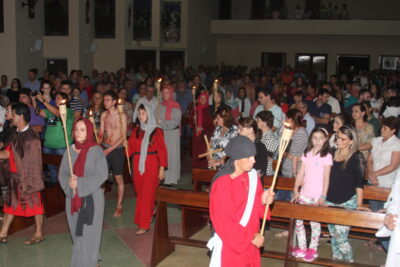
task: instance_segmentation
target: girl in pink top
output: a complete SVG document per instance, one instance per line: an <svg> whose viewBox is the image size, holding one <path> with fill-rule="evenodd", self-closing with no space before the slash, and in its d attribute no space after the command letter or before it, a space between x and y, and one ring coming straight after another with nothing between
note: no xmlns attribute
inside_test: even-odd
<svg viewBox="0 0 400 267"><path fill-rule="evenodd" d="M305 151L301 159L302 164L296 178L294 190L294 196L291 201L301 204L308 205L323 205L325 201L327 192L328 191L330 170L332 165L332 156L329 152L329 148L328 133L326 129L322 128L315 128L310 135L307 149ZM319 240L321 229L320 223L316 222L310 222L312 232L309 249L307 249L306 237L304 225L302 220L296 220L296 233L299 246L292 251L294 257L301 258L306 261L312 261L318 257L317 249L319 244Z"/></svg>

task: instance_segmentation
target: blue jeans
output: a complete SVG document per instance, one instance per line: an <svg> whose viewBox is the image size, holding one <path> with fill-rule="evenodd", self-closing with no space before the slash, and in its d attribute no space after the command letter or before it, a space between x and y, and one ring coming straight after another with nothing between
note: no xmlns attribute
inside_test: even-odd
<svg viewBox="0 0 400 267"><path fill-rule="evenodd" d="M58 181L58 166L52 165L48 165L48 166L50 173L50 181L54 183L57 183ZM43 151L44 154L63 155L66 149L67 148L51 148L45 147L44 146Z"/></svg>
<svg viewBox="0 0 400 267"><path fill-rule="evenodd" d="M370 207L372 211L377 211L384 208L385 201L384 203L384 201L370 200L369 201Z"/></svg>

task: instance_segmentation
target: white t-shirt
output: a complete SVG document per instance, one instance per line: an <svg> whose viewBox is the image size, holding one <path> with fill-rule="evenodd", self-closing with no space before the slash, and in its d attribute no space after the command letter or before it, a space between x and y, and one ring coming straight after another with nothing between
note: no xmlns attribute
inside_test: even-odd
<svg viewBox="0 0 400 267"><path fill-rule="evenodd" d="M383 137L377 137L373 138L371 143L372 147L371 154L373 162L373 170L376 171L390 164L391 162L392 152L400 151L400 140L394 135L383 143ZM397 170L395 170L390 173L377 177L379 183L379 187L391 188L395 181Z"/></svg>

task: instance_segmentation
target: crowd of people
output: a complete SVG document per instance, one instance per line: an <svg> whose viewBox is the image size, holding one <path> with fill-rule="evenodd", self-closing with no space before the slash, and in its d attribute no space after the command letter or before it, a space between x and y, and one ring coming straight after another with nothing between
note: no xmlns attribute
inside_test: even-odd
<svg viewBox="0 0 400 267"><path fill-rule="evenodd" d="M181 171L181 153L191 154L193 168L213 168L221 171L232 167L229 160L236 155L226 147L239 136L248 137L255 150L239 157L254 157L254 168L259 176L273 174L273 160L277 157L280 135L285 126L293 130L291 141L283 159L280 175L295 179L294 191L278 190L276 199L308 205L330 205L355 210L366 210L363 199L363 186L368 184L392 189L398 177L397 171L400 163L400 141L398 137L400 108L400 72L377 70L330 76L329 81L318 81L315 75L287 66L282 70L266 68L248 68L244 66L228 66L223 64L218 66L191 68L172 68L163 73L141 67L137 70L120 68L117 72L100 72L93 70L90 77L77 70L54 74L45 71L39 79L37 69L28 70L28 81L22 83L15 77L10 83L7 76L1 75L0 114L0 156L2 168L0 178L4 208L3 226L0 232L0 243L6 243L8 230L14 216L35 216L36 231L26 244L38 243L45 239L42 231L44 210L40 194L44 187L40 157L30 160L35 154L29 151L36 147L35 153L64 155L61 166L48 166L46 183L59 183L67 197L66 205L69 224L74 243L73 262L89 261L97 262L104 205L103 184L112 173L117 186L117 205L113 216L120 217L123 211L124 182L123 178L125 159L131 157L132 177L137 198L134 223L138 226L137 235L147 234L154 216L155 191L160 182L166 187L178 184ZM302 221L296 221L297 246L292 255L312 262L318 255L320 224L312 221L312 240L308 248ZM353 262L352 248L348 240L349 226L329 225L333 259ZM372 211L383 212L390 208L390 202L370 201L369 205ZM394 216L386 215L385 223L386 227L393 229ZM60 106L67 104L65 123L62 119ZM198 157L209 149L213 151L210 156ZM34 171L39 176L32 180L28 174ZM262 204L267 203L268 195L262 195ZM382 245L387 249L388 239L382 239ZM225 209L215 204L214 210ZM286 236L284 231L277 236ZM212 186L211 193L217 189Z"/></svg>

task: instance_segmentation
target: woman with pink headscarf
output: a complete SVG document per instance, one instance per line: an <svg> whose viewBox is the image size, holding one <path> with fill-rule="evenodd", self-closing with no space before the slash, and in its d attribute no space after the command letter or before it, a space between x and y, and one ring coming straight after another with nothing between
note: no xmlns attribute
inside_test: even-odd
<svg viewBox="0 0 400 267"><path fill-rule="evenodd" d="M162 129L164 133L164 137L167 149L168 157L168 168L165 173L165 177L164 184L166 185L177 184L180 177L180 126L182 114L179 103L173 100L174 91L171 86L165 86L162 90L162 102L159 108L157 116L158 118L158 123Z"/></svg>

